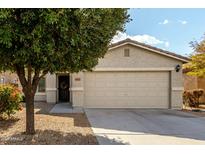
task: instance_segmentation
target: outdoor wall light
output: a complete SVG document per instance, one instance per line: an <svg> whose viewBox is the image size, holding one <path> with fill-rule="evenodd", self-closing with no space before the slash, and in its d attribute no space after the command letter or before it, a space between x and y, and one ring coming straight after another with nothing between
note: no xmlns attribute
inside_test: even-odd
<svg viewBox="0 0 205 154"><path fill-rule="evenodd" d="M175 68L176 72L180 72L178 71L182 68L181 67L178 63L178 66L177 64Z"/></svg>

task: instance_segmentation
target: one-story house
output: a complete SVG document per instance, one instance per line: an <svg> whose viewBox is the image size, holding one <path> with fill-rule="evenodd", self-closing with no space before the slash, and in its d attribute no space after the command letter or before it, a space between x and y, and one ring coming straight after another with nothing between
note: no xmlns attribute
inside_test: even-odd
<svg viewBox="0 0 205 154"><path fill-rule="evenodd" d="M48 103L60 103L65 102L70 103L73 107L92 108L154 108L177 109L182 108L182 93L183 91L182 64L188 62L189 58L167 51L129 39L124 40L110 45L109 49L104 58L99 59L98 65L94 68L92 72L84 71L77 73L65 73L47 74L45 79L41 80L38 90L35 96L35 101L45 101Z"/></svg>
<svg viewBox="0 0 205 154"><path fill-rule="evenodd" d="M45 101L48 103L70 103L73 107L90 108L154 108L177 109L182 108L182 93L184 89L182 70L182 65L190 60L188 58L171 52L167 51L142 43L129 39L111 44L104 58L99 59L98 65L94 68L92 72L83 71L78 73L65 73L47 74L44 79L40 80L35 97L35 101Z"/></svg>

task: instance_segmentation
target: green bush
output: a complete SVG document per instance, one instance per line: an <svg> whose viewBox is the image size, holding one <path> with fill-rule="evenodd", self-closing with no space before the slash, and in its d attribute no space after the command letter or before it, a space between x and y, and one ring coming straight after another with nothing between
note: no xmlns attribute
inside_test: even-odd
<svg viewBox="0 0 205 154"><path fill-rule="evenodd" d="M6 117L10 118L10 116L16 113L16 111L22 110L22 96L21 92L16 86L10 85L0 85L0 114L1 118L3 116L8 116Z"/></svg>
<svg viewBox="0 0 205 154"><path fill-rule="evenodd" d="M199 101L201 96L205 95L204 94L204 90L202 89L193 89L195 90L184 91L183 96L183 103L185 106L194 107L199 107L200 101Z"/></svg>

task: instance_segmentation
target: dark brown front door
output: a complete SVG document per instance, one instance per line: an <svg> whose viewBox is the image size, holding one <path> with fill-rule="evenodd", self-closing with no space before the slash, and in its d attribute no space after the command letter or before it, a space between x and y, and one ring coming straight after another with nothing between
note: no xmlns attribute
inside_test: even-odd
<svg viewBox="0 0 205 154"><path fill-rule="evenodd" d="M70 86L69 80L69 76L59 76L58 79L59 83L58 81L59 85L58 84L59 89L58 87L59 93L59 102L69 102L70 100L69 88Z"/></svg>

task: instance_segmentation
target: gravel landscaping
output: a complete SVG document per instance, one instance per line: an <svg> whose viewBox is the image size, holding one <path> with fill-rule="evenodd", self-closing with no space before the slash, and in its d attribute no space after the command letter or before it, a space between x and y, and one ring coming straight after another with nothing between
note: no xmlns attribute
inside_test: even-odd
<svg viewBox="0 0 205 154"><path fill-rule="evenodd" d="M8 120L0 120L0 144L57 144L82 144L80 145L89 144L98 144L95 136L93 133L87 118L84 113L62 114L49 114L49 110L54 106L46 103L35 103L35 123L36 135L25 135L25 108L21 111L17 113L12 119Z"/></svg>

